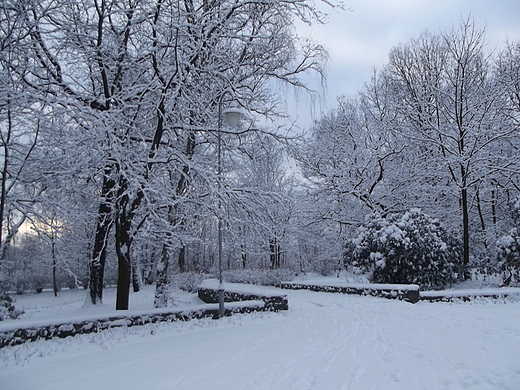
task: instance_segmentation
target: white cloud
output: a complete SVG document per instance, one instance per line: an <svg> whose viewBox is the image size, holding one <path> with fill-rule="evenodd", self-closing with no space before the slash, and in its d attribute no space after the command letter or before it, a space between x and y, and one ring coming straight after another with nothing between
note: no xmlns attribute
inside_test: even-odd
<svg viewBox="0 0 520 390"><path fill-rule="evenodd" d="M296 111L298 125L304 128L309 127L321 114L335 107L337 96L342 94L353 95L362 89L365 83L369 82L374 67L380 68L387 63L389 51L398 44L407 42L411 39L417 37L426 30L435 33L446 31L459 27L461 21L471 16L479 27L486 27L486 38L490 49L498 47L508 39L512 41L520 40L520 0L344 0L351 11L337 12L323 5L322 9L330 14L329 24L310 27L301 25L297 27L300 34L311 36L317 42L324 45L328 50L330 55L326 96L316 101L313 109L300 99L290 111ZM317 83L313 88L320 89Z"/></svg>
<svg viewBox="0 0 520 390"><path fill-rule="evenodd" d="M303 34L309 34L328 49L331 57L329 68L329 105L334 105L335 96L343 93L352 94L358 91L369 80L373 66L380 67L386 62L389 50L401 42L406 42L415 37L425 30L436 33L458 27L461 21L471 15L478 25L486 28L486 38L492 48L507 40L520 40L520 1L516 0L368 0L346 0L346 6L352 10L339 13L334 11L330 12L330 22L326 25L317 26L301 30Z"/></svg>

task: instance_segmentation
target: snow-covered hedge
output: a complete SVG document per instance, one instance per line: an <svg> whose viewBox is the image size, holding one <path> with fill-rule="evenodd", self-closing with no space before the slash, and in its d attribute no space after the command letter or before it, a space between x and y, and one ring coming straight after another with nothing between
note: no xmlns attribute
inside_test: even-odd
<svg viewBox="0 0 520 390"><path fill-rule="evenodd" d="M345 264L357 267L369 274L369 280L374 283L418 284L423 289L436 289L443 288L455 281L462 272L462 246L460 241L441 227L439 221L430 217L417 208L401 214L388 214L385 218L375 213L367 216L364 225L359 228L356 236L347 243L344 255Z"/></svg>

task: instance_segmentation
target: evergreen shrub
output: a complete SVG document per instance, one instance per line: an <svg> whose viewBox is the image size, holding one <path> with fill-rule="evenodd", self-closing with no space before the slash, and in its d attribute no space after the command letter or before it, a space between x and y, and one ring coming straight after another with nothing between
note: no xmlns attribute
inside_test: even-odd
<svg viewBox="0 0 520 390"><path fill-rule="evenodd" d="M520 272L520 236L519 232L520 222L520 199L519 197L512 207L512 216L516 227L510 230L508 234L499 238L496 243L498 266L499 271L507 271L511 272L508 285L513 277L517 282L520 280L519 276Z"/></svg>
<svg viewBox="0 0 520 390"><path fill-rule="evenodd" d="M363 225L359 228L355 237L347 242L344 254L345 264L353 266L368 274L368 278L372 283L417 284L423 289L443 289L463 276L462 245L461 241L441 227L439 221L430 217L419 209L413 209L407 212L399 214L389 214L384 217L378 214L372 214L367 217Z"/></svg>
<svg viewBox="0 0 520 390"><path fill-rule="evenodd" d="M517 228L513 228L508 234L498 239L496 244L497 248L498 267L499 271L507 271L511 272L510 276L517 282L519 281L520 267L520 236Z"/></svg>
<svg viewBox="0 0 520 390"><path fill-rule="evenodd" d="M5 294L0 294L0 321L8 319L15 319L21 315L24 311L17 310L14 305L14 301L9 295Z"/></svg>

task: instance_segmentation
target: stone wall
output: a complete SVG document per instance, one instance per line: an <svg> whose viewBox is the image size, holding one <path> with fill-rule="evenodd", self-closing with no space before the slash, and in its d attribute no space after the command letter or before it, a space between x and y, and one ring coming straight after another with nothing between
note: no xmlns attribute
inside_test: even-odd
<svg viewBox="0 0 520 390"><path fill-rule="evenodd" d="M211 307L199 307L195 309L173 310L132 315L121 315L88 319L84 320L50 323L42 325L26 326L17 327L16 321L9 324L7 328L4 325L0 330L0 348L8 346L18 345L26 342L40 340L40 339L47 340L54 338L63 338L83 334L100 332L111 328L144 325L149 323L164 322L186 321L210 317L211 318L218 318L218 307L215 305L207 305ZM225 308L225 316L240 313L248 313L268 310L264 302L258 301L245 303L241 305L232 305Z"/></svg>
<svg viewBox="0 0 520 390"><path fill-rule="evenodd" d="M302 283L288 282L284 282L279 286L284 289L295 289L293 290L305 289L318 292L327 292L360 295L366 295L390 299L397 299L412 303L415 303L419 301L419 286L415 285L403 286L405 285L368 285L364 286L358 285L347 285L349 284L335 286L319 285L315 285Z"/></svg>
<svg viewBox="0 0 520 390"><path fill-rule="evenodd" d="M265 311L272 311L276 312L282 310L288 310L288 301L286 295L266 294L242 292L224 290L224 302L229 302L250 301L257 300L265 302ZM204 287L199 287L198 292L198 297L206 303L218 303L218 288Z"/></svg>

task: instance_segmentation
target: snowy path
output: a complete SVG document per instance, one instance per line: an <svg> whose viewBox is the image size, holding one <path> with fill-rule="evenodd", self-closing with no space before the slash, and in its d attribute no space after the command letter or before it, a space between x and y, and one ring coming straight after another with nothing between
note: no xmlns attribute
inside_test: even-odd
<svg viewBox="0 0 520 390"><path fill-rule="evenodd" d="M415 305L383 299L301 291L287 291L290 307L288 312L236 316L218 321L204 320L185 323L155 325L125 330L121 329L79 338L29 344L3 353L8 365L0 366L0 389L5 390L40 390L125 389L170 390L309 389L509 389L520 389L520 303L449 304L421 302ZM23 357L35 353L44 357L33 356L22 364L14 364L15 356Z"/></svg>

